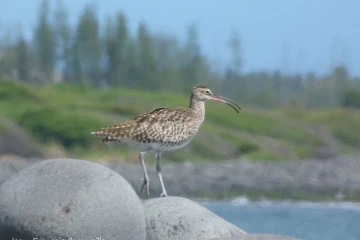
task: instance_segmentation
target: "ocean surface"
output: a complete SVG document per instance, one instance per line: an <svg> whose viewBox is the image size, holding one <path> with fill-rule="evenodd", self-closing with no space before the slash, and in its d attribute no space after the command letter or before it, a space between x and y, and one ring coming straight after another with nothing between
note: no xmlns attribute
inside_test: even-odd
<svg viewBox="0 0 360 240"><path fill-rule="evenodd" d="M269 201L265 200L259 201L250 201L245 198L238 198L234 200L223 202L215 202L199 201L202 205L223 218L249 233L268 233L286 235L306 240L360 240L360 203L340 202L330 202L320 203L306 202L284 201Z"/></svg>

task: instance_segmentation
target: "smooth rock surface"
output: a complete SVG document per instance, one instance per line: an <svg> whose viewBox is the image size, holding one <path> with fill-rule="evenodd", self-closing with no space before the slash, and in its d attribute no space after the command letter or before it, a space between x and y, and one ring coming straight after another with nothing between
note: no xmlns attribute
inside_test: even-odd
<svg viewBox="0 0 360 240"><path fill-rule="evenodd" d="M210 240L301 240L299 239L286 236L269 234L249 234L247 235L246 235L238 237L234 237L216 238Z"/></svg>
<svg viewBox="0 0 360 240"><path fill-rule="evenodd" d="M218 237L240 236L246 234L245 232L210 211L204 207L188 199L179 197L167 197L163 198L155 198L144 201L143 204L145 215L147 236L147 240L207 240Z"/></svg>
<svg viewBox="0 0 360 240"><path fill-rule="evenodd" d="M0 232L1 240L5 240L15 238L24 240L36 238L53 239L65 238L80 239L127 240L144 240L146 236L144 212L140 200L128 182L115 172L101 165L83 160L63 159L55 159L40 162L21 171L4 183L0 188Z"/></svg>

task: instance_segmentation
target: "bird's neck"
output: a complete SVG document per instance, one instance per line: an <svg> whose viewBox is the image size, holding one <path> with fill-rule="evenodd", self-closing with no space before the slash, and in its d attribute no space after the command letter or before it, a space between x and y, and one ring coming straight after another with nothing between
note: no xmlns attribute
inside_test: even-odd
<svg viewBox="0 0 360 240"><path fill-rule="evenodd" d="M205 116L205 103L204 101L200 101L192 97L191 95L189 107L194 111L197 116L203 120Z"/></svg>

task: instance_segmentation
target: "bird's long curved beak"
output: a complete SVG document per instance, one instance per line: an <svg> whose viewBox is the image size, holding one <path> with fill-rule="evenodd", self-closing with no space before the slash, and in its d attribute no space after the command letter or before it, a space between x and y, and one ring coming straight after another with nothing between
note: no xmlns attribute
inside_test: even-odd
<svg viewBox="0 0 360 240"><path fill-rule="evenodd" d="M237 104L230 100L221 96L216 95L212 94L211 96L212 100L222 102L228 105L234 109L238 114L240 109L241 111L241 109Z"/></svg>

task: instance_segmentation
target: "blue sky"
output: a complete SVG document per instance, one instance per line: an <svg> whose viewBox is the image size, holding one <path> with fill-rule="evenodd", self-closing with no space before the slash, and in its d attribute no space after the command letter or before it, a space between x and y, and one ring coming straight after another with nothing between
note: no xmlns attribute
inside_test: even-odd
<svg viewBox="0 0 360 240"><path fill-rule="evenodd" d="M196 23L199 31L199 39L204 52L211 57L216 67L224 66L229 60L229 53L226 43L232 29L237 29L241 36L244 62L244 70L249 71L262 69L266 70L283 69L290 73L313 71L319 74L327 73L335 63L345 63L350 69L351 74L360 75L360 19L359 15L360 1L356 0L274 0L270 1L262 0L234 0L212 1L199 0L195 1L185 0L179 1L153 0L149 1L111 0L62 0L70 13L73 24L86 3L94 3L98 8L99 17L102 21L106 15L113 14L120 10L126 14L131 28L135 29L140 20L147 22L151 30L170 33L176 35L181 39L185 39L186 27L192 23ZM12 26L20 22L27 34L36 22L36 13L41 0L0 0L0 28ZM55 6L56 0L50 0L51 4Z"/></svg>

